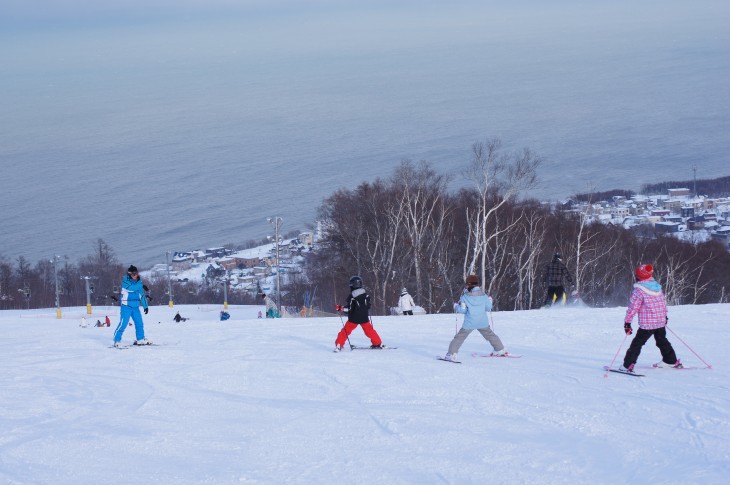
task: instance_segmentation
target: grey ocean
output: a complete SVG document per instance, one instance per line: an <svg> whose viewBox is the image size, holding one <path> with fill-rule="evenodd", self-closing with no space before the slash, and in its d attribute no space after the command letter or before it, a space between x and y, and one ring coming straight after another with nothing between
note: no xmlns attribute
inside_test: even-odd
<svg viewBox="0 0 730 485"><path fill-rule="evenodd" d="M519 7L498 9L486 1L449 8L419 8L415 2L396 8L245 15L225 19L205 18L4 31L0 37L0 256L36 260L58 254L76 258L89 254L97 237L109 242L123 262L145 265L164 261L165 251L194 249L263 238L273 232L265 217L277 215L284 219L283 231L302 229L314 220L322 199L339 188L389 176L402 159L428 160L440 171L454 174L454 187L468 183L463 177L473 142L500 136L508 151L529 147L545 158L537 198L564 198L576 192L617 188L638 189L642 183L691 178L693 165L701 179L730 174L730 7L729 2L558 2L563 8L517 1Z"/></svg>

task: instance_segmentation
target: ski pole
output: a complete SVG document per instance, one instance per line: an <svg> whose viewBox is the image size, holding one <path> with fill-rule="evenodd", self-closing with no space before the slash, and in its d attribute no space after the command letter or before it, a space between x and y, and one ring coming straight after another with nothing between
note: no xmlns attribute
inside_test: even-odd
<svg viewBox="0 0 730 485"><path fill-rule="evenodd" d="M607 371L604 375L604 379L608 377L608 370L612 369L616 359L627 338L629 334L625 334L625 336L616 352L613 359L611 363L608 367Z"/></svg>
<svg viewBox="0 0 730 485"><path fill-rule="evenodd" d="M459 314L456 310L456 304L454 304L455 325L455 336L458 332L458 314Z"/></svg>
<svg viewBox="0 0 730 485"><path fill-rule="evenodd" d="M353 351L353 346L350 341L349 338L349 334L348 336L345 330L345 325L340 312L338 310L338 315L341 321L342 327L345 332L347 341L349 346L350 346L351 351Z"/></svg>
<svg viewBox="0 0 730 485"><path fill-rule="evenodd" d="M707 367L711 369L713 367L710 365L695 352L690 346L673 331L670 327L666 326L667 329L688 348L692 353L704 363Z"/></svg>

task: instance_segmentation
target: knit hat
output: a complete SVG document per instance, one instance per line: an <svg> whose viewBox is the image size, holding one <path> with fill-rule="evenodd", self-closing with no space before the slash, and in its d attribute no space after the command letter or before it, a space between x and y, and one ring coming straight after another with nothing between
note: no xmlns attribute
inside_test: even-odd
<svg viewBox="0 0 730 485"><path fill-rule="evenodd" d="M642 264L635 269L635 275L637 279L641 281L646 280L652 277L653 271L653 266L650 264Z"/></svg>
<svg viewBox="0 0 730 485"><path fill-rule="evenodd" d="M554 259L557 260L563 261L562 260L562 255L559 253L555 253L554 255Z"/></svg>
<svg viewBox="0 0 730 485"><path fill-rule="evenodd" d="M401 294L405 294L409 292L407 290L404 286L401 290Z"/></svg>
<svg viewBox="0 0 730 485"><path fill-rule="evenodd" d="M130 265L130 266L127 271L127 272L131 274L132 273L138 273L138 270L136 266L132 265Z"/></svg>
<svg viewBox="0 0 730 485"><path fill-rule="evenodd" d="M466 284L469 285L479 285L479 279L476 275L472 274L472 275L467 276L466 280Z"/></svg>

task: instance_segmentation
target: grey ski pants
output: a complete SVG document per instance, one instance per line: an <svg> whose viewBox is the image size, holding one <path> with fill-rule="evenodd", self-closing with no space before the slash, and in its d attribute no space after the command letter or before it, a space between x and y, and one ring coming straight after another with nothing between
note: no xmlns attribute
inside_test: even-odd
<svg viewBox="0 0 730 485"><path fill-rule="evenodd" d="M474 329L468 329L462 327L453 339L449 345L448 352L450 354L456 354L467 337ZM476 329L492 346L495 351L499 351L504 349L504 346L498 336L492 331L490 327L484 328Z"/></svg>

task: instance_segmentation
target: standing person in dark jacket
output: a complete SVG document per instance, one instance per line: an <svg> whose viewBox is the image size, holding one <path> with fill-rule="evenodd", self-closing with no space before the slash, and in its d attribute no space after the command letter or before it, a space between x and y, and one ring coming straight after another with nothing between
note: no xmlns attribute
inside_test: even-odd
<svg viewBox="0 0 730 485"><path fill-rule="evenodd" d="M573 285L573 279L563 262L560 253L556 253L551 261L546 267L544 280L548 287L547 294L544 306L551 306L553 302L557 302L561 300L565 294L564 282L567 280L569 285Z"/></svg>
<svg viewBox="0 0 730 485"><path fill-rule="evenodd" d="M134 321L136 338L134 345L151 345L152 343L145 338L144 325L140 310L140 305L142 306L145 314L148 314L148 304L142 281L135 266L131 265L122 282L120 312L120 321L114 333L114 347L119 347L124 332L129 322L130 318Z"/></svg>
<svg viewBox="0 0 730 485"><path fill-rule="evenodd" d="M369 295L363 287L363 280L358 276L353 276L349 282L351 292L348 296L344 307L339 305L335 308L339 311L345 311L348 315L348 319L343 328L338 334L335 344L335 351L339 352L342 348L350 333L360 324L365 334L371 341L371 348L376 349L384 348L380 337L370 322L369 311L371 304Z"/></svg>

